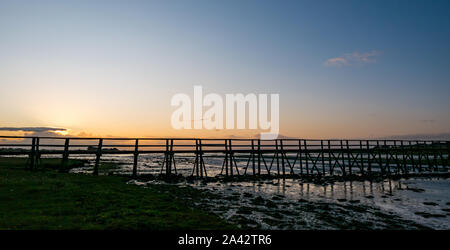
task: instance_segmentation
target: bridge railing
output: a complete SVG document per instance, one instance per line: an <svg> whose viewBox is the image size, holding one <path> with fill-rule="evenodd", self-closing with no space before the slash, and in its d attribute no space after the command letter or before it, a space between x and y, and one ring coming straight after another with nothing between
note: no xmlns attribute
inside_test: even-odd
<svg viewBox="0 0 450 250"><path fill-rule="evenodd" d="M213 154L223 156L222 174L226 175L247 174L258 175L265 174L282 176L291 175L317 175L321 176L330 175L371 175L375 173L385 175L429 171L448 171L449 165L450 142L437 140L352 140L330 139L326 140L314 139L282 139L270 140L248 139L182 138L106 138L60 137L8 136L0 136L0 156L27 156L30 170L36 168L42 155L61 155L62 164L66 165L70 155L95 155L93 174L98 174L98 168L102 155L128 154L133 156L133 176L137 176L139 155L150 154L164 154L162 166L166 174L173 174L172 170L176 171L175 154L191 154L195 156L192 174L202 177L207 175L204 155Z"/></svg>

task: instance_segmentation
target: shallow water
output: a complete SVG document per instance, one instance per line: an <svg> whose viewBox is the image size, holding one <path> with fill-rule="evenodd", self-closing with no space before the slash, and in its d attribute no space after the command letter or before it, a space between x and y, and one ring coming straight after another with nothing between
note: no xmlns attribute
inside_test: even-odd
<svg viewBox="0 0 450 250"><path fill-rule="evenodd" d="M287 179L237 182L180 183L176 185L189 186L221 195L222 199L210 199L199 205L210 207L211 211L226 219L232 220L239 216L241 220L249 220L259 228L268 229L332 229L337 227L329 223L325 223L317 218L318 213L321 219L324 215L316 211L322 209L336 215L347 214L342 219L344 224L346 220L357 218L361 223L373 224L372 228L390 228L384 222L380 222L380 217L376 217L379 211L435 229L450 229L450 179L428 178L411 178L413 179L387 180L380 182L359 181L349 182L339 182L324 185L309 183L305 183L300 180ZM141 159L138 166L140 174L160 174L163 156L148 156ZM105 170L103 174L112 173L131 174L132 156L116 156L106 158L101 162L110 162L120 164L112 169ZM193 158L188 157L184 158L180 157L176 160L178 173L191 174ZM220 173L223 159L214 157L207 160L208 175L212 176ZM93 157L78 157L91 160L85 167L74 169L71 172L92 172ZM324 208L312 208L301 205L305 200L317 204L327 203L332 205ZM267 203L254 205L257 197L273 202L274 206L267 210ZM369 209L365 214L357 210ZM145 185L146 183L136 181L135 184ZM307 212L308 209L317 210ZM396 221L392 223L402 223Z"/></svg>
<svg viewBox="0 0 450 250"><path fill-rule="evenodd" d="M309 201L322 202L341 204L360 204L372 207L379 208L381 211L398 215L403 219L410 220L429 227L437 229L450 229L450 191L450 180L446 179L408 179L410 180L389 181L385 181L381 183L359 182L343 182L325 185L320 185L308 183L303 183L298 180L280 180L261 182L221 183L209 183L205 185L194 185L198 188L210 190L228 195L235 193L248 193L253 194L246 199L251 201L252 197L261 196L264 198L273 200L273 197L279 197L283 201L292 201L296 202L302 199ZM432 217L437 215L444 217ZM423 213L422 215L415 213Z"/></svg>
<svg viewBox="0 0 450 250"><path fill-rule="evenodd" d="M138 166L138 174L160 174L164 160L164 154L139 155ZM101 162L112 162L121 163L120 167L110 171L113 173L128 174L132 174L133 159L133 155L103 155ZM213 177L221 174L224 170L223 166L224 160L224 156L210 153L205 153L203 157L208 176ZM187 176L192 174L195 157L191 154L177 154L174 158L175 166L172 172ZM253 170L251 162L248 155L242 154L235 154L233 162L233 171L240 174L247 173L251 174ZM269 173L274 174L278 172L282 173L282 164L276 161L273 155L264 155L261 161L260 170L261 174L265 174ZM300 162L295 159L295 155L287 155L288 158L285 162L285 169L286 173L292 172L296 174L300 174L300 172L306 173L307 162L302 160L303 167L300 170ZM310 172L317 172L329 174L330 170L329 165L334 166L336 161L325 161L323 165L320 160L314 162L315 167L313 169L313 164L310 159L308 162ZM95 157L87 155L71 155L70 158L77 159L88 159L92 162L82 171L87 172L92 171ZM341 167L335 166L332 172L338 175L342 173ZM380 172L380 168L374 164L371 168L373 172ZM353 167L352 170L355 174L360 173L359 167ZM394 171L394 163L390 163L391 167ZM56 157L51 155L47 155L44 157ZM411 165L407 164L407 168L411 169ZM311 157L317 157L313 153ZM442 165L437 168L443 169ZM345 161L345 166L349 162Z"/></svg>

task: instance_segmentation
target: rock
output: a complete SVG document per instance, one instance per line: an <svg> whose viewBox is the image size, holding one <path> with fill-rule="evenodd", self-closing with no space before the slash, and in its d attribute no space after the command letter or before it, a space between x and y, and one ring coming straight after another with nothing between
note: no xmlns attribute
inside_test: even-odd
<svg viewBox="0 0 450 250"><path fill-rule="evenodd" d="M282 219L283 217L283 215L277 212L270 212L272 213L267 213L274 218L278 219Z"/></svg>
<svg viewBox="0 0 450 250"><path fill-rule="evenodd" d="M254 196L250 193L244 193L244 197L251 197Z"/></svg>
<svg viewBox="0 0 450 250"><path fill-rule="evenodd" d="M236 213L239 214L250 214L252 213L252 209L248 207L240 207L237 211Z"/></svg>
<svg viewBox="0 0 450 250"><path fill-rule="evenodd" d="M278 220L274 220L269 218L263 218L263 220L262 221L270 226L274 226L279 225L280 222Z"/></svg>
<svg viewBox="0 0 450 250"><path fill-rule="evenodd" d="M266 202L266 206L271 208L275 208L278 207L276 203L272 201L268 200Z"/></svg>
<svg viewBox="0 0 450 250"><path fill-rule="evenodd" d="M423 202L424 205L435 206L439 205L438 204L434 202Z"/></svg>
<svg viewBox="0 0 450 250"><path fill-rule="evenodd" d="M425 212L417 212L414 214L419 215L425 218L430 218L434 217L435 218L439 218L446 217L446 215L440 214L432 214Z"/></svg>
<svg viewBox="0 0 450 250"><path fill-rule="evenodd" d="M276 195L272 197L272 200L281 200L283 197L279 195Z"/></svg>
<svg viewBox="0 0 450 250"><path fill-rule="evenodd" d="M254 205L263 205L265 200L260 196L259 196L255 198L250 202Z"/></svg>
<svg viewBox="0 0 450 250"><path fill-rule="evenodd" d="M258 223L241 215L235 215L230 218L230 221L236 222L240 228L245 228L258 226Z"/></svg>
<svg viewBox="0 0 450 250"><path fill-rule="evenodd" d="M425 192L425 190L423 189L411 187L409 187L407 185L406 190L409 190L415 192Z"/></svg>

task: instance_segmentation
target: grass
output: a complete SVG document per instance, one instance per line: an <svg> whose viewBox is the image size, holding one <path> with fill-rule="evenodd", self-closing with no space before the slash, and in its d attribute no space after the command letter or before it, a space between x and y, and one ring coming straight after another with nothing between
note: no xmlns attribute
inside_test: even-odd
<svg viewBox="0 0 450 250"><path fill-rule="evenodd" d="M126 184L127 178L118 176L94 176L83 174L70 174L57 171L60 161L53 159L44 159L42 165L47 168L33 171L24 170L25 159L11 158L0 158L0 229L96 229L100 230L119 229L169 230L174 229L198 229L202 230L219 229L237 229L234 225L229 224L218 217L207 213L201 210L192 208L183 198L184 189L180 189L174 186L145 188ZM80 163L75 160L68 163L76 165Z"/></svg>

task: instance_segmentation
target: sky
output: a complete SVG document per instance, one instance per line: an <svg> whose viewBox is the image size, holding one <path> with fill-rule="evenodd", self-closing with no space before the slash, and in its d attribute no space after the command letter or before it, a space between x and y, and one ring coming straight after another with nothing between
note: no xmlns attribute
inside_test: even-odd
<svg viewBox="0 0 450 250"><path fill-rule="evenodd" d="M278 93L280 100L280 132L283 136L305 138L369 138L405 135L450 133L450 1L362 1L205 1L197 0L173 1L44 1L0 0L0 135L39 133L91 136L162 137L171 136L251 136L256 132L249 130L176 130L171 127L171 114L177 108L170 105L171 98L178 93L193 95L193 85L201 85L205 94L214 93L221 95L237 93Z"/></svg>

